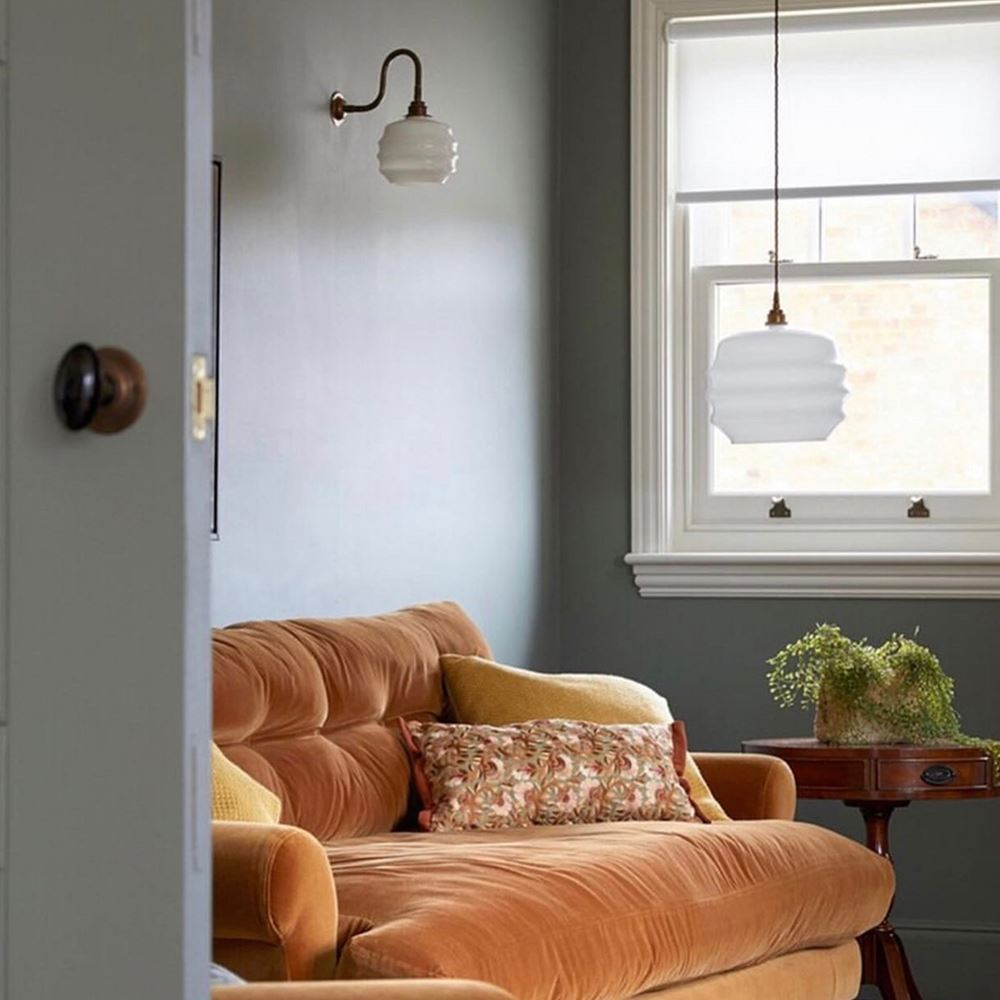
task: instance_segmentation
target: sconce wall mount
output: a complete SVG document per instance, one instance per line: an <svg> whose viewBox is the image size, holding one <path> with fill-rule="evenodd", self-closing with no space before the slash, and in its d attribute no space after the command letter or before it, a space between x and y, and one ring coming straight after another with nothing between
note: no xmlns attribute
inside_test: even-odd
<svg viewBox="0 0 1000 1000"><path fill-rule="evenodd" d="M389 53L383 61L380 72L378 94L368 104L349 104L342 92L336 91L330 97L330 118L339 127L349 115L370 112L379 107L385 97L389 65L396 59L402 57L410 59L414 67L414 91L405 118L391 123L386 128L380 141L378 157L381 172L392 184L445 183L456 170L457 146L451 128L446 124L432 118L423 99L423 65L414 50L400 48Z"/></svg>

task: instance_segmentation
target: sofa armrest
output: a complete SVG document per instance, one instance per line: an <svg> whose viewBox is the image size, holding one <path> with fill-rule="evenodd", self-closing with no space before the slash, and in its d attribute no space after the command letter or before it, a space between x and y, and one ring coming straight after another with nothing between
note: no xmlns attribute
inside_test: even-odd
<svg viewBox="0 0 1000 1000"><path fill-rule="evenodd" d="M332 874L322 845L306 831L290 826L236 822L213 822L213 959L250 981L331 979L336 962L337 906Z"/></svg>
<svg viewBox="0 0 1000 1000"><path fill-rule="evenodd" d="M693 756L712 792L730 817L737 820L779 819L789 820L794 819L796 803L796 786L793 774L787 763L779 758L765 755L733 753L694 753Z"/></svg>
<svg viewBox="0 0 1000 1000"><path fill-rule="evenodd" d="M243 986L216 987L212 992L212 1000L513 1000L510 994L496 986L470 981L433 979L429 980L379 980L300 984L258 984Z"/></svg>

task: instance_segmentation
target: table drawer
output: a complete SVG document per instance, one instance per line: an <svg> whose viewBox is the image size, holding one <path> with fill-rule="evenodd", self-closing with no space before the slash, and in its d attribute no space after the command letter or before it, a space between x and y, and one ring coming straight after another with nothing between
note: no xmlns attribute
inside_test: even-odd
<svg viewBox="0 0 1000 1000"><path fill-rule="evenodd" d="M823 789L831 791L844 790L856 791L870 787L868 761L860 759L840 762L834 768L825 759L794 759L788 761L793 771L799 789Z"/></svg>
<svg viewBox="0 0 1000 1000"><path fill-rule="evenodd" d="M988 759L942 759L938 761L878 760L876 773L877 787L880 791L917 789L925 791L952 789L988 788L990 773Z"/></svg>

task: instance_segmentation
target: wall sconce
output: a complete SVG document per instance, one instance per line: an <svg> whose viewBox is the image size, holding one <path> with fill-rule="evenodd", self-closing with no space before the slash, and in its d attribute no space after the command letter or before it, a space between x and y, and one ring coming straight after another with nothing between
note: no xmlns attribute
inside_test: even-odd
<svg viewBox="0 0 1000 1000"><path fill-rule="evenodd" d="M330 115L335 125L340 126L349 114L370 112L380 105L385 95L388 69L391 61L404 55L413 61L415 72L414 93L406 117L387 125L379 143L378 157L380 172L392 183L402 185L421 183L445 183L456 170L457 146L450 126L430 117L422 97L422 63L412 50L401 48L389 53L382 62L378 94L369 104L349 105L341 92L332 93L330 100Z"/></svg>

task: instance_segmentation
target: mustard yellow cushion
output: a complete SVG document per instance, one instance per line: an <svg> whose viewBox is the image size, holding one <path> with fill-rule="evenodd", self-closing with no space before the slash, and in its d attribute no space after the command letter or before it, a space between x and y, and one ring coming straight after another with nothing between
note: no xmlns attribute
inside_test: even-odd
<svg viewBox="0 0 1000 1000"><path fill-rule="evenodd" d="M547 674L506 666L480 657L445 654L440 659L453 712L458 722L496 726L545 718L571 719L601 724L670 723L674 721L667 700L648 687L628 678L599 674ZM684 776L690 788L692 799L704 817L713 822L730 820L714 796L693 759L688 753Z"/></svg>
<svg viewBox="0 0 1000 1000"><path fill-rule="evenodd" d="M278 797L226 758L220 749L212 743L212 820L218 820L269 823L277 823L281 812L281 803Z"/></svg>

